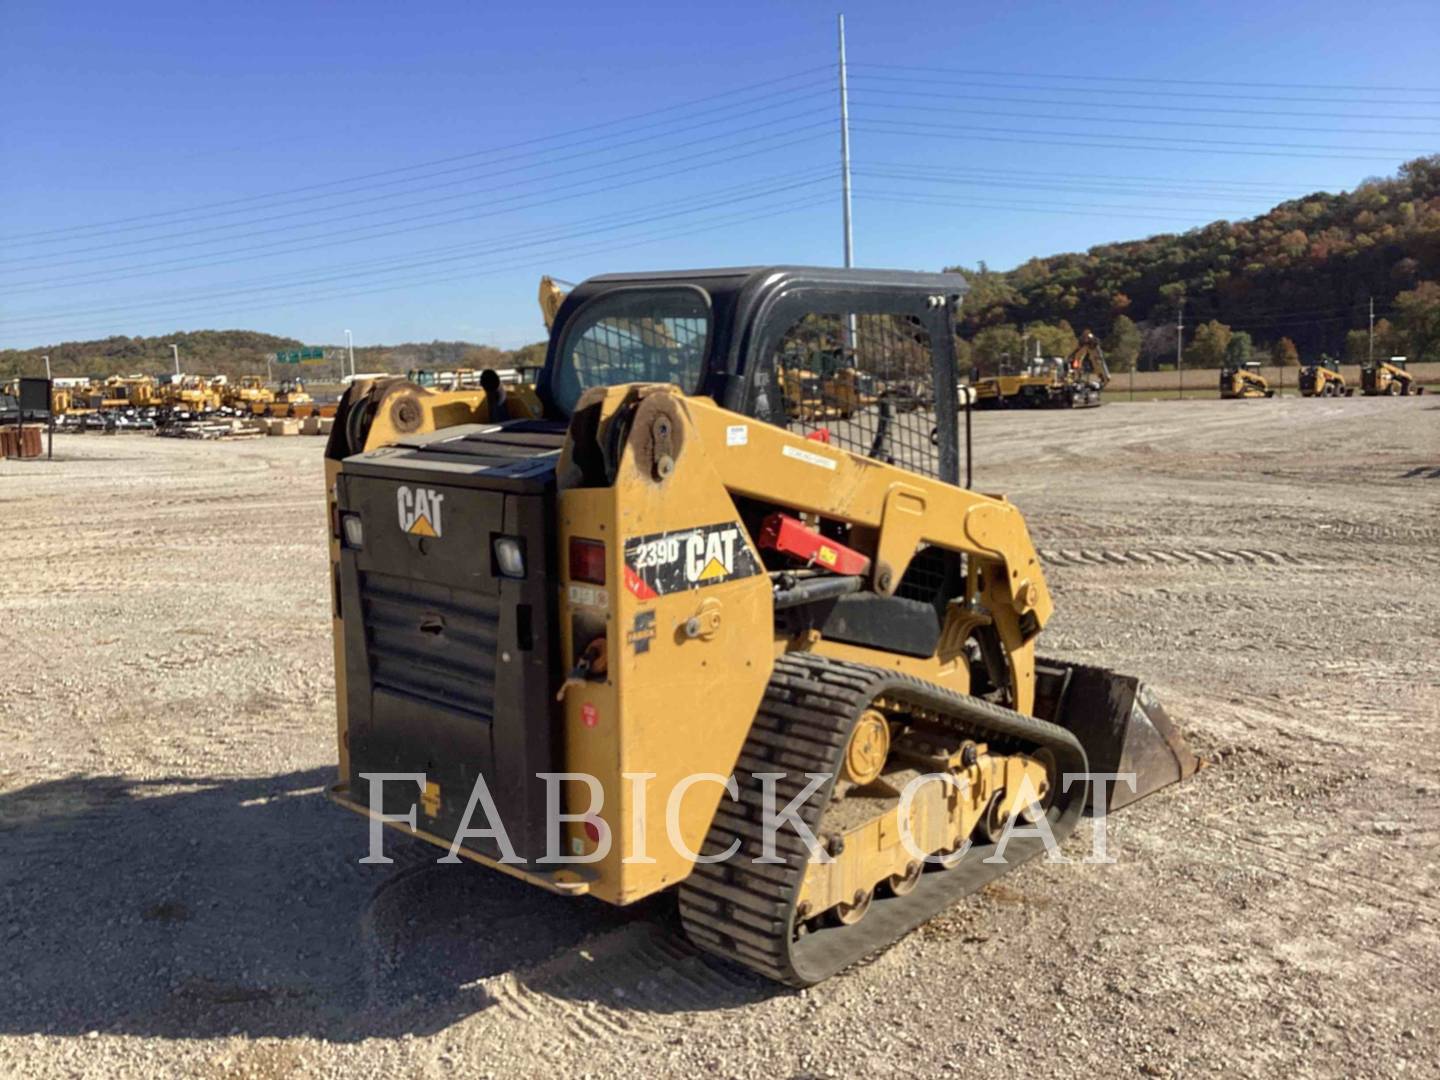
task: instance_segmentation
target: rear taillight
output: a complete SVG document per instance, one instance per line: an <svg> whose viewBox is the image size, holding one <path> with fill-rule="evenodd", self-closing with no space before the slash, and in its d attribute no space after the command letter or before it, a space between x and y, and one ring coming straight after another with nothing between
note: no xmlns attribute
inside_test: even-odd
<svg viewBox="0 0 1440 1080"><path fill-rule="evenodd" d="M580 581L603 586L606 581L605 556L605 546L603 542L581 538L571 538L569 542L569 576L572 581Z"/></svg>

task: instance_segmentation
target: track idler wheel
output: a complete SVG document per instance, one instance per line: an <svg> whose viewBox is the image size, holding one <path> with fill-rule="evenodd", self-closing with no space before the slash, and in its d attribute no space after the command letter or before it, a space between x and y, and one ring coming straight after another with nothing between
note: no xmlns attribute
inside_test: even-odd
<svg viewBox="0 0 1440 1080"><path fill-rule="evenodd" d="M873 889L867 890L857 890L851 902L838 904L831 912L836 923L842 926L849 926L860 922L870 910L875 894Z"/></svg>
<svg viewBox="0 0 1440 1080"><path fill-rule="evenodd" d="M891 894L898 897L903 897L912 892L920 880L924 870L923 864L917 860L908 864L904 873L890 876L887 881L887 885Z"/></svg>

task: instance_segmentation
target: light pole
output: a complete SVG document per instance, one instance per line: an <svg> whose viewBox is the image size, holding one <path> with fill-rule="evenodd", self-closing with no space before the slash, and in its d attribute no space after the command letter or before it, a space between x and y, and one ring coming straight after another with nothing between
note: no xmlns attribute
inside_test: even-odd
<svg viewBox="0 0 1440 1080"><path fill-rule="evenodd" d="M1179 381L1179 389L1178 398L1183 399L1183 388L1183 312L1184 298L1180 297L1177 313L1177 332L1176 355L1176 364Z"/></svg>
<svg viewBox="0 0 1440 1080"><path fill-rule="evenodd" d="M347 329L345 331L347 343L347 350L349 359L350 373L352 380L355 375L355 370L353 350L353 339L351 330Z"/></svg>

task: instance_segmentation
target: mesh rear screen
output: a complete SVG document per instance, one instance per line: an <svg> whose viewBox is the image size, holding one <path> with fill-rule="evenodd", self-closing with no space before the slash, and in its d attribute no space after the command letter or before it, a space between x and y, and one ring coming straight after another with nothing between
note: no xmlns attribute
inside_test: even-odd
<svg viewBox="0 0 1440 1080"><path fill-rule="evenodd" d="M774 361L783 396L788 429L808 436L818 433L832 445L940 479L939 450L935 441L935 398L930 334L915 316L892 314L834 314L809 314L790 327L777 346Z"/></svg>

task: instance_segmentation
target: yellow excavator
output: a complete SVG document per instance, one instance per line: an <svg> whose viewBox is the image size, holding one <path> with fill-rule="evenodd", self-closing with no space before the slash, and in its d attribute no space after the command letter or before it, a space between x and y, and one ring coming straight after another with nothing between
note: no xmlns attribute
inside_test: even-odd
<svg viewBox="0 0 1440 1080"><path fill-rule="evenodd" d="M1151 692L1135 678L1038 652L1054 604L1021 511L1002 496L971 490L960 449L953 329L967 285L959 275L790 267L604 275L577 285L554 311L546 361L532 399L503 421L484 392L434 392L396 378L355 383L343 397L325 454L340 768L332 800L372 819L370 861L384 861L381 824L435 845L437 859L469 859L549 891L622 905L674 891L685 933L700 948L791 986L810 985L871 954L1072 832L1085 808L1117 807L1185 777L1199 765ZM856 346L865 371L907 348L914 392L929 399L910 413L876 409L874 425L836 424L821 441L790 416L778 370L810 319L855 316L881 327Z"/></svg>
<svg viewBox="0 0 1440 1080"><path fill-rule="evenodd" d="M1403 396L1413 394L1423 394L1425 388L1416 383L1413 374L1408 371L1406 357L1393 356L1387 361L1379 361L1361 367L1361 387L1364 396Z"/></svg>
<svg viewBox="0 0 1440 1080"><path fill-rule="evenodd" d="M1088 329L1083 332L1075 349L1065 358L1053 357L1047 360L1037 356L1020 374L1001 374L977 379L973 385L976 408L1062 408L1095 407L1102 403L1101 394L1110 381L1110 374L1098 338Z"/></svg>
<svg viewBox="0 0 1440 1080"><path fill-rule="evenodd" d="M1258 398L1274 398L1275 391L1269 387L1268 382L1260 373L1261 365L1253 360L1239 364L1227 363L1221 370L1219 380L1220 398L1225 399Z"/></svg>
<svg viewBox="0 0 1440 1080"><path fill-rule="evenodd" d="M1297 383L1302 397L1321 397L1354 396L1354 387L1348 387L1337 361L1324 359L1301 368Z"/></svg>

